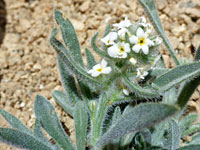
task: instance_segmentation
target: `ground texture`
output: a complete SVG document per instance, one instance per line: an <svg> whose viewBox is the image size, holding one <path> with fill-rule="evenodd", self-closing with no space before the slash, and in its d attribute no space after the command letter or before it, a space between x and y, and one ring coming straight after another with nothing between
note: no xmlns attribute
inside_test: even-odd
<svg viewBox="0 0 200 150"><path fill-rule="evenodd" d="M36 94L40 94L47 97L56 107L56 111L60 117L63 124L67 129L74 143L75 140L73 121L54 101L51 95L52 90L62 90L57 68L55 52L49 43L49 35L55 23L53 19L53 10L56 8L62 11L66 17L70 19L74 25L83 51L86 47L90 48L90 39L97 30L102 34L105 27L108 23L115 23L121 21L126 15L133 22L138 20L139 17L144 15L144 11L136 0L54 0L5 0L5 6L2 0L0 4L0 45L0 107L13 114L25 123L28 127L32 128L35 120L33 112L33 105ZM192 60L194 55L195 50L198 46L200 39L200 0L155 0L159 10L159 14L165 30L173 46L177 51L179 59L186 58ZM200 116L200 86L192 97L188 105L188 110L197 112ZM161 45L160 50L163 54L163 56L166 66L173 67L174 65L165 47ZM16 149L0 143L0 150L16 150ZM8 125L0 116L0 126L8 127Z"/></svg>

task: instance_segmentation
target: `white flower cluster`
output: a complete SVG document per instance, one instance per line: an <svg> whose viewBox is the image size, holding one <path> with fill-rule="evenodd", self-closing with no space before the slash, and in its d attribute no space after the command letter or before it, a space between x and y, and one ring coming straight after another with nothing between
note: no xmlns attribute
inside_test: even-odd
<svg viewBox="0 0 200 150"><path fill-rule="evenodd" d="M101 42L105 45L105 49L111 58L115 58L114 61L118 59L125 61L128 60L129 64L135 67L136 73L136 77L143 80L148 74L144 66L144 63L140 63L142 62L141 57L139 58L138 56L143 55L142 58L147 57L145 58L151 57L150 51L154 50L155 49L151 47L156 47L162 43L162 39L158 37L156 37L152 34L152 30L153 28L151 24L147 23L145 18L143 17L140 18L139 22L132 24L128 19L126 16L125 20L124 20L119 23L113 24L113 29L105 36L101 39ZM92 75L94 77L96 77L102 74L108 74L112 71L111 67L107 67L107 61L103 59L100 64L95 65L92 69L87 72ZM125 95L128 95L128 90L124 89L123 91Z"/></svg>

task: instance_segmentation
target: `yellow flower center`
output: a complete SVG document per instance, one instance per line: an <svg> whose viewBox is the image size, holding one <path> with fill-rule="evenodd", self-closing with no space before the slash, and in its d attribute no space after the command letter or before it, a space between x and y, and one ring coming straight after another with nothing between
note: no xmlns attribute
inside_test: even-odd
<svg viewBox="0 0 200 150"><path fill-rule="evenodd" d="M124 48L125 47L119 47L120 53L123 53L125 51Z"/></svg>
<svg viewBox="0 0 200 150"><path fill-rule="evenodd" d="M138 44L142 45L141 46L145 44L145 38L141 37L143 38L139 38L138 43Z"/></svg>
<svg viewBox="0 0 200 150"><path fill-rule="evenodd" d="M109 45L110 41L110 40L108 40L107 42Z"/></svg>
<svg viewBox="0 0 200 150"><path fill-rule="evenodd" d="M104 69L100 68L96 70L99 72L103 72L101 71Z"/></svg>

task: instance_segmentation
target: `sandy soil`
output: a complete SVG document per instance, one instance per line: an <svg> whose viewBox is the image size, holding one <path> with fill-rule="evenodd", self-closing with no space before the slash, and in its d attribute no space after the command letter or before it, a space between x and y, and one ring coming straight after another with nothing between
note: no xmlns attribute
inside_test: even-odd
<svg viewBox="0 0 200 150"><path fill-rule="evenodd" d="M73 121L53 100L51 94L52 90L62 90L57 70L55 53L48 40L51 30L55 23L53 19L53 12L54 8L61 10L73 23L77 32L82 49L90 46L90 39L97 30L102 34L105 27L108 23L114 23L120 21L126 15L132 22L137 21L139 17L144 15L144 11L136 0L63 0L64 1L56 0L6 0L6 6L1 5L0 16L0 44L0 107L13 114L25 123L28 127L32 128L35 120L33 112L33 104L36 94L40 94L46 97L54 104L64 126L67 127L73 141L75 141ZM164 26L166 33L172 43L173 47L177 50L178 56L181 60L184 56L192 61L195 50L198 46L200 39L200 0L156 0L161 20ZM200 115L200 86L189 103L189 110L198 112ZM164 46L161 46L160 50L163 54L165 64L169 67L173 67L174 64ZM16 148L12 148L0 143L0 150L16 150ZM7 127L9 126L0 116L0 126ZM7 22L5 27L5 18Z"/></svg>

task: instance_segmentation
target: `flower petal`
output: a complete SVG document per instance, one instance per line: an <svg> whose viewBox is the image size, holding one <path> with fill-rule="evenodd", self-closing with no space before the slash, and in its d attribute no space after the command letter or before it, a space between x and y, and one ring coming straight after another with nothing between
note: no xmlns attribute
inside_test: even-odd
<svg viewBox="0 0 200 150"><path fill-rule="evenodd" d="M142 50L145 55L147 55L149 53L149 49L148 44L147 46L146 44L142 46Z"/></svg>
<svg viewBox="0 0 200 150"><path fill-rule="evenodd" d="M117 40L118 37L116 32L111 32L109 33L110 39L112 42L116 40Z"/></svg>
<svg viewBox="0 0 200 150"><path fill-rule="evenodd" d="M154 46L154 42L147 38L146 41L147 45L152 46Z"/></svg>
<svg viewBox="0 0 200 150"><path fill-rule="evenodd" d="M111 67L107 67L103 69L102 72L102 73L107 74L108 74L112 71Z"/></svg>
<svg viewBox="0 0 200 150"><path fill-rule="evenodd" d="M118 53L118 47L115 45L112 46L108 48L108 53L110 57L112 57L116 58Z"/></svg>
<svg viewBox="0 0 200 150"><path fill-rule="evenodd" d="M94 68L92 68L93 70L97 70L102 67L100 66L102 65L98 64L92 67Z"/></svg>
<svg viewBox="0 0 200 150"><path fill-rule="evenodd" d="M102 72L94 71L91 75L94 77L96 77L100 75L101 73Z"/></svg>
<svg viewBox="0 0 200 150"><path fill-rule="evenodd" d="M138 27L140 28L138 28L136 33L137 37L145 37L145 34L142 28Z"/></svg>
<svg viewBox="0 0 200 150"><path fill-rule="evenodd" d="M103 59L102 59L101 63L101 67L104 68L107 66L107 61Z"/></svg>
<svg viewBox="0 0 200 150"><path fill-rule="evenodd" d="M139 44L137 44L133 46L132 49L134 52L138 53L140 51L141 47Z"/></svg>
<svg viewBox="0 0 200 150"><path fill-rule="evenodd" d="M129 93L127 89L123 89L123 93L127 96L129 95Z"/></svg>
<svg viewBox="0 0 200 150"><path fill-rule="evenodd" d="M137 37L134 35L133 35L129 38L130 42L130 43L134 44L138 43L138 37Z"/></svg>
<svg viewBox="0 0 200 150"><path fill-rule="evenodd" d="M130 52L130 47L129 43L125 43L124 46L125 51L126 53Z"/></svg>

